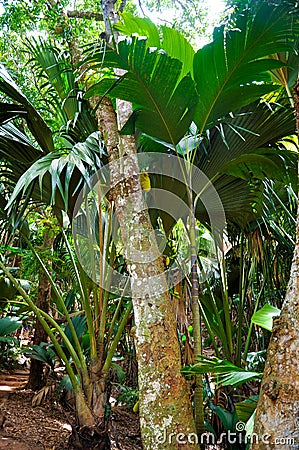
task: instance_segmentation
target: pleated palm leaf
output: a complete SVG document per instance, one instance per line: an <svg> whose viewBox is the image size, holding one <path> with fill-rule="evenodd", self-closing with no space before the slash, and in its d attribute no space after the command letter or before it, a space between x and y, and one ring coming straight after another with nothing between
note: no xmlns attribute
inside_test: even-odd
<svg viewBox="0 0 299 450"><path fill-rule="evenodd" d="M71 63L70 56L65 50L57 48L53 45L40 38L39 40L28 40L27 45L29 61L37 78L41 84L41 100L44 96L47 105L50 101L54 115L53 122L56 128L59 126L61 131L65 131L65 135L69 140L71 136L74 142L85 140L90 134L97 130L97 126L88 104L82 97L82 92L76 79L77 75Z"/></svg>
<svg viewBox="0 0 299 450"><path fill-rule="evenodd" d="M295 27L290 27L290 16L288 7L273 8L265 2L254 16L241 16L234 30L219 29L212 43L207 45L192 55L192 49L185 39L175 31L163 28L163 40L159 43L157 28L147 20L143 22L139 19L137 33L148 38L139 38L135 36L119 42L117 49L107 47L104 52L101 45L97 51L93 48L86 62L92 64L94 68L104 67L124 69L126 73L121 76L105 76L88 90L88 96L96 95L105 95L131 101L136 106L129 124L147 133L149 128L148 118L151 118L153 126L150 134L175 146L186 132L193 119L201 133L232 111L235 111L277 88L271 81L269 71L284 66L282 62L269 57L275 52L293 51L289 41L294 40ZM132 18L124 16L124 27L117 27L130 35L135 23Z"/></svg>
<svg viewBox="0 0 299 450"><path fill-rule="evenodd" d="M250 16L248 11L241 16L233 30L218 29L212 42L195 53L191 46L177 31L162 26L162 39L156 26L147 19L134 18L127 14L122 16L122 23L117 25L118 30L131 37L118 43L117 49L112 47L92 49L86 60L86 64L99 71L99 81L91 86L87 93L87 98L94 95L107 96L131 101L134 107L133 114L122 130L125 134L133 133L137 129L141 136L142 151L165 151L165 146L180 154L178 147L193 121L197 129L196 153L195 161L197 166L213 179L224 206L228 218L243 226L255 218L256 205L261 202L261 192L248 183L250 176L254 178L254 170L263 163L264 175L260 169L256 178L272 176L275 168L277 173L282 172L279 157L260 151L254 164L253 152L259 148L264 148L285 136L294 132L293 112L289 106L258 104L252 102L273 91L278 90L281 86L272 82L272 72L285 66L285 62L272 57L273 53L291 51L298 29L296 25L290 26L289 8L284 6L275 8L263 2L257 12ZM250 156L243 160L243 174L225 166L226 175L216 175L224 164L248 152ZM124 69L124 74L120 76L100 72L103 67ZM181 194L178 185L172 187L170 181L164 187L186 197L183 187ZM203 217L199 202L198 217ZM143 135L147 135L155 142L151 143ZM248 175L244 181L244 169Z"/></svg>
<svg viewBox="0 0 299 450"><path fill-rule="evenodd" d="M79 189L102 164L101 160L104 156L104 148L87 103L80 98L71 66L55 48L41 42L29 45L35 59L35 64L40 64L40 74L47 80L44 84L50 93L53 109L56 113L55 128L52 132L46 121L53 122L49 115L44 120L15 83L2 65L0 73L0 90L5 96L7 100L11 99L17 104L1 103L0 155L2 159L1 172L6 190L10 192L16 187L10 202L12 215L17 223L16 212L19 208L19 202L22 197L25 201L19 215L22 215L29 200L54 205L58 214L62 210L66 210L71 214ZM26 120L29 129L30 135L23 129L14 124L12 120L20 117ZM8 193L2 200L8 199Z"/></svg>
<svg viewBox="0 0 299 450"><path fill-rule="evenodd" d="M279 180L291 181L294 188L297 182L296 152L287 150L283 145L279 146L276 142L294 133L295 123L293 110L289 103L284 101L284 104L257 102L241 109L224 122L213 127L202 136L198 135L198 129L193 126L189 127L192 133L183 138L175 147L144 134L139 137L139 152L167 152L176 152L184 158L189 151L194 164L202 170L213 183L219 195L224 208L227 220L244 229L252 220L256 220L262 214L264 185L262 181L268 178ZM187 202L187 196L183 186L179 186L176 180L156 178L152 177L152 186L168 190L182 196ZM198 202L196 212L197 218L203 222L208 221L208 216L202 204ZM166 230L172 227L173 221L168 217L162 214Z"/></svg>

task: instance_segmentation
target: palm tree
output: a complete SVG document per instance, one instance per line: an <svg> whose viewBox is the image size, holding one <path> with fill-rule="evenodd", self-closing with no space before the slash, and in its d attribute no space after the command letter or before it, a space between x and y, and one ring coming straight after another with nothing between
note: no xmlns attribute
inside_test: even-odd
<svg viewBox="0 0 299 450"><path fill-rule="evenodd" d="M137 105L120 132L122 135L134 133L136 129L167 145L175 151L180 140L185 134L192 121L197 125L200 136L217 126L221 129L224 123L229 123L231 111L237 112L241 108L275 89L266 72L282 67L282 62L268 57L273 53L290 49L287 40L294 38L288 24L281 19L289 14L287 7L273 8L264 3L257 13L249 17L244 14L236 24L237 31L218 30L212 43L194 54L182 37L166 28L162 29L163 39L161 44L157 30L151 23L138 20L125 16L122 24L115 27L129 36L138 27L138 34L148 36L147 40L133 36L129 39L119 42L115 48L108 46L105 51L93 49L91 55L86 62L94 67L107 67L124 71L110 76L99 77L99 82L91 87L87 93L90 97L96 95L123 99ZM143 438L146 445L152 445L154 433L149 433L148 418L156 416L157 424L160 420L159 412L155 414L146 400L146 396L157 377L157 373L148 375L148 366L140 355L139 365L141 398L141 412L143 427ZM129 215L119 209L118 215L123 234L128 239L125 228ZM118 157L117 148L119 138L115 129L113 135L109 135L110 142L116 151L112 158ZM143 335L151 332L145 321L140 320L137 327ZM142 309L144 317L150 303L160 302L152 298L142 300ZM156 362L153 348L147 345L146 359ZM140 304L133 299L135 312L140 318ZM124 197L115 198L116 204L125 205ZM229 174L233 173L233 165L224 169ZM109 116L109 124L114 123L112 110ZM141 342L136 341L137 348L144 348ZM131 177L137 179L133 168L130 173ZM146 276L141 267L136 272ZM140 187L135 185L134 192L140 191ZM165 51L154 50L153 46ZM251 161L248 155L246 165ZM155 407L160 403L156 398ZM134 217L134 211L130 210L130 214ZM173 42L180 43L174 47Z"/></svg>
<svg viewBox="0 0 299 450"><path fill-rule="evenodd" d="M15 229L21 225L29 201L41 202L53 205L60 223L62 236L68 257L71 262L76 284L79 288L78 297L82 317L73 317L74 312L67 309L67 295L63 294L56 285L47 267L29 241L26 242L39 262L44 279L51 288L60 315L57 321L32 301L19 284L1 263L1 267L21 294L25 302L34 313L50 338L58 355L65 367L76 398L76 415L81 430L77 437L74 429L74 446L79 439L85 447L100 439L104 448L109 448L110 443L107 431L107 382L113 356L131 312L131 301L123 296L110 298L108 291L99 290L88 278L76 260L72 246L67 237L64 224L67 215L72 216L74 204L84 182L88 184L91 175L102 166L105 160L105 148L98 132L94 130L94 121L85 103L80 109L83 114L79 114L78 99L74 92L75 88L75 76L65 60L59 61L56 49L40 42L35 49L36 60L45 67L44 74L48 72L50 88L55 86L63 106L55 125L63 129L59 136L51 133L48 127L12 80L6 70L2 67L2 90L6 96L23 103L19 106L12 107L5 102L3 120L11 120L23 114L30 124L38 117L39 125L36 129L31 127L31 132L39 146L21 129L9 122L2 125L2 134L3 178L7 188L15 187L15 196L8 201L9 188L3 198L3 204L10 208L10 216ZM106 225L98 232L103 234L102 244L107 250L107 259L110 250L109 209L106 204L106 210L101 213ZM81 341L82 333L87 328L89 338L89 355ZM118 303L115 313L111 315L108 309L108 302ZM61 108L53 90L51 97L54 106ZM106 336L108 320L116 333L111 332ZM66 92L67 88L75 98L70 103ZM58 344L57 333L65 345ZM68 125L69 133L63 127L63 122ZM26 191L29 185L29 191L22 198L22 191ZM53 331L45 320L45 316L50 321ZM51 139L46 143L47 130ZM97 204L95 214L99 214ZM85 426L89 431L86 437ZM66 79L70 85L66 88ZM37 176L40 183L35 182ZM83 222L87 218L82 216Z"/></svg>
<svg viewBox="0 0 299 450"><path fill-rule="evenodd" d="M110 158L118 158L119 142L123 143L123 149L131 155L133 162L129 172L136 195L136 204L141 204L142 196L139 180L139 169L134 162L135 144L133 137L123 137L137 130L165 143L174 151L192 123L197 124L199 139L213 132L216 140L224 125L233 129L240 110L278 87L271 82L269 71L282 67L283 63L269 57L272 53L291 50L294 30L290 28L288 10L284 7L273 8L264 3L253 16L241 16L235 30L218 29L213 42L195 53L183 37L173 30L164 27L162 43L156 27L147 21L137 20L139 33L149 37L141 39L134 36L121 42L115 47L94 49L86 61L94 69L106 67L110 69L123 69L125 73L109 76L109 71L99 72L99 81L90 88L87 95L91 97L95 95L112 97L129 101L137 105L119 134L111 104L106 103L108 113L102 117L106 122L107 141L106 145ZM180 360L175 327L167 296L150 296L145 298L137 291L133 297L136 326L136 345L139 362L139 380L143 443L147 448L177 448L176 442L157 443L155 439L167 417L172 417L167 433L176 433L178 428L186 432L194 430L191 417L191 409L180 373ZM32 169L21 178L10 203L33 183L37 176L45 182L44 174L48 173L52 176L54 191L48 191L48 198L64 208L69 204L66 192L57 175L64 176L64 168L72 177L74 170L69 159L64 159L62 166L52 162L60 157L53 152L36 162ZM130 214L140 222L135 210L121 210L127 196L119 194L114 199L123 237L124 249L128 244L132 231L137 234L141 229L126 229ZM135 30L136 22L126 15L124 22L117 28L129 35ZM21 96L15 101L24 106L29 119L33 113L31 107ZM136 265L136 275L148 278L149 274L143 265ZM232 175L234 164L224 168L231 182L236 180ZM151 230L149 219L145 213L142 218ZM259 146L271 140L264 139L254 145ZM288 133L290 129L286 118L283 123ZM184 409L178 411L182 398L184 398ZM159 264L155 269L159 274L163 267ZM268 116L277 121L278 113ZM117 181L119 169L115 169L114 176ZM233 136L237 135L240 128L235 127ZM149 310L152 318L151 323L147 321ZM270 161L267 157L258 161ZM252 158L247 157L247 166ZM153 338L144 340L145 335ZM276 136L283 136L282 130ZM161 360L163 352L167 356ZM8 89L6 84L1 90ZM252 125L250 134L254 133ZM257 149L253 145L250 150Z"/></svg>

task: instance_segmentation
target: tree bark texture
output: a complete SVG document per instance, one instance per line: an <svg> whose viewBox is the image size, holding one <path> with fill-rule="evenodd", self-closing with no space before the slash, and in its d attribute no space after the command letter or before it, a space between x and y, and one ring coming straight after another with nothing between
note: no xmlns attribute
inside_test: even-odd
<svg viewBox="0 0 299 450"><path fill-rule="evenodd" d="M195 444L196 431L191 404L190 393L187 383L181 372L181 357L176 324L170 301L166 280L163 273L164 266L158 250L147 208L144 200L140 183L140 173L137 160L135 136L120 136L119 131L132 113L131 103L117 100L117 117L110 100L104 98L97 112L99 128L105 136L110 165L110 175L111 191L120 228L124 254L131 280L132 298L135 322L135 341L138 369L140 420L142 440L145 450L168 449L195 449L200 447ZM118 18L114 10L115 0L102 0L102 7L107 36L112 34L111 26ZM146 261L139 258L141 254L146 255ZM192 434L193 440L191 444L189 438Z"/></svg>
<svg viewBox="0 0 299 450"><path fill-rule="evenodd" d="M299 215L297 211L296 236L296 242L289 283L280 318L275 320L267 354L267 359L257 408L254 431L258 436L258 443L253 436L251 450L267 450L271 449L280 450L294 450L299 448L299 337L298 333L299 325ZM294 95L297 126L297 133L299 129L299 79L294 89Z"/></svg>
<svg viewBox="0 0 299 450"><path fill-rule="evenodd" d="M119 136L116 116L111 102L105 98L99 111L99 120L101 129L106 138L106 143L110 161L112 194L119 223L127 265L131 278L132 297L136 327L135 340L137 354L140 398L140 413L142 440L145 449L194 449L199 448L194 444L196 434L188 385L181 373L181 358L175 318L172 309L163 272L164 266L159 254L156 243L151 237L153 231L140 184L140 174L136 154L135 136ZM127 102L118 102L119 126L121 127L131 112ZM145 263L134 257L135 251L153 255ZM126 158L123 162L120 158Z"/></svg>
<svg viewBox="0 0 299 450"><path fill-rule="evenodd" d="M39 277L38 290L37 307L42 310L48 313L50 309L51 291L51 285L47 277L44 272L40 268ZM45 385L46 381L44 374L44 363L37 360L31 359L29 379L27 385L28 388L34 390L39 390ZM43 327L37 319L35 326L35 329L33 343L35 345L39 345L43 342L48 342L48 336L46 332ZM44 239L42 249L45 250L52 251L53 248L54 238L52 235L50 230L46 230L44 235Z"/></svg>
<svg viewBox="0 0 299 450"><path fill-rule="evenodd" d="M87 19L99 21L103 21L103 14L97 13L91 11L73 10L68 10L66 13L67 17L72 18Z"/></svg>

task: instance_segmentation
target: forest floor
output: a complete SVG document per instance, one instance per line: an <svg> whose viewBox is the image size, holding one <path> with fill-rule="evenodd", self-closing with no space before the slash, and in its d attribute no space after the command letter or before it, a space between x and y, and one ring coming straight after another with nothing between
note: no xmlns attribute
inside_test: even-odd
<svg viewBox="0 0 299 450"><path fill-rule="evenodd" d="M74 415L62 407L60 403L50 398L37 407L32 406L33 391L24 389L28 378L28 371L17 370L12 372L0 372L0 450L63 450L70 449L67 444L74 424ZM128 412L124 407L114 407L112 410L110 431L112 450L142 450L140 436L138 415Z"/></svg>

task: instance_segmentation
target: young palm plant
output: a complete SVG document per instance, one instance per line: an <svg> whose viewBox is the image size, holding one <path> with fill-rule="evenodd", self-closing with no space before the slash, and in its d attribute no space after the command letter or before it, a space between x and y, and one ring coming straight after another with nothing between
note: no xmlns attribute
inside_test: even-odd
<svg viewBox="0 0 299 450"><path fill-rule="evenodd" d="M101 291L87 276L76 259L72 245L67 237L66 230L61 230L64 244L75 280L74 285L77 292L75 302L76 306L68 309L68 291L64 294L60 291L54 279L39 255L29 241L26 242L50 283L55 301L58 316L55 320L50 314L38 308L16 279L0 260L0 268L18 291L24 302L35 314L50 338L57 355L63 364L71 383L76 402L76 414L80 428L89 427L99 432L101 428L104 435L108 410L109 400L107 396L107 385L109 370L120 339L128 320L132 307L129 299L109 297L109 293ZM118 304L112 317L107 304L111 301ZM110 243L104 241L103 245L108 251ZM110 240L111 236L106 232L104 238ZM106 447L110 444L106 437ZM106 220L107 226L109 221L107 216ZM112 327L113 332L108 330Z"/></svg>
<svg viewBox="0 0 299 450"><path fill-rule="evenodd" d="M187 132L193 121L197 126L200 140L214 127L222 131L224 123L232 123L239 115L231 116L231 112L235 113L278 87L271 82L269 71L283 66L283 62L269 58L273 53L292 50L291 42L296 29L290 27L290 16L287 7L272 7L265 2L253 16L243 14L233 30L219 29L215 34L213 42L195 53L183 37L173 30L164 27L162 31L163 37L162 42L156 27L148 21L136 20L126 16L123 24L117 27L126 34L130 35L137 30L145 39L134 36L119 42L117 46L108 46L103 53L103 44L98 49L93 47L90 55L87 59L88 69L99 69L98 82L89 89L88 96L105 96L127 100L134 104L133 113L122 129L122 134L132 134L137 130L166 143L175 152L177 145ZM66 197L54 164L50 170L40 167L40 173L50 173L58 187L56 191L62 196L64 210ZM148 367L142 359L143 353L140 346L140 358L139 371L144 375L143 380L147 380ZM16 192L22 192L23 188L29 186L36 176L30 178L27 174L21 181ZM143 420L145 442L152 442L155 436ZM157 425L161 424L161 417L156 415L157 403L151 402L152 420L159 418ZM58 172L63 178L64 172L71 163L64 163ZM147 410L146 395L141 403L141 411ZM116 75L106 68L123 70L122 75ZM246 179L246 183L239 182L239 187L247 187L247 194L250 190ZM25 103L26 113L31 114L29 106ZM229 173L231 183L237 179ZM161 393L154 397L162 401ZM187 198L186 188L181 195ZM253 161L251 154L246 163ZM23 98L16 101L24 105ZM229 166L225 169L230 172L233 168ZM49 167L48 160L42 161ZM145 324L145 316L140 323ZM266 160L259 157L259 162ZM138 328L136 335L140 336Z"/></svg>
<svg viewBox="0 0 299 450"><path fill-rule="evenodd" d="M48 75L50 88L56 88L62 103L62 111L56 123L61 128L61 133L53 140L48 127L12 80L7 72L2 68L1 89L7 96L23 105L12 109L9 103L3 104L3 111L7 107L6 115L3 120L11 120L23 114L28 120L29 124L38 117L39 128L31 128L31 132L39 147L21 130L10 122L2 125L2 145L1 150L5 166L2 166L4 181L10 180L11 186L15 185L14 193L9 200L6 193L3 199L10 213L15 229L22 224L22 218L30 201L41 201L53 205L60 222L65 245L72 265L78 291L77 301L80 314L80 323L84 322L89 344L83 347L82 334L78 335L76 325L79 319L72 316L66 305L66 298L59 290L48 268L27 239L27 245L31 248L51 286L58 312L58 321L36 306L17 281L10 276L11 281L47 332L59 358L63 362L71 383L76 401L76 413L80 430L89 430L87 442L100 439L105 449L110 447L107 431L107 406L109 401L107 387L108 376L114 354L131 311L131 302L123 297L114 297L91 282L76 259L74 252L63 225L72 214L75 202L83 185L89 186L91 175L101 168L105 160L105 148L85 103L80 109L78 103L83 104L76 94L70 103L66 91L71 87L71 96L76 86L71 69L65 60L59 61L57 50L40 43L35 50L36 60L45 67L44 74ZM101 217L106 225L99 228L97 234L97 243L113 266L115 251L110 245L111 233L109 205L103 210L96 209L96 217ZM117 304L115 314L111 317L108 306L111 302ZM53 90L52 95L53 102L58 105L57 96ZM64 129L61 119L66 118ZM106 277L107 273L101 273L101 277ZM66 80L72 86L66 87ZM48 132L49 140L44 140ZM112 328L109 332L108 320ZM20 204L22 208L15 208ZM59 342L61 338L63 347Z"/></svg>

